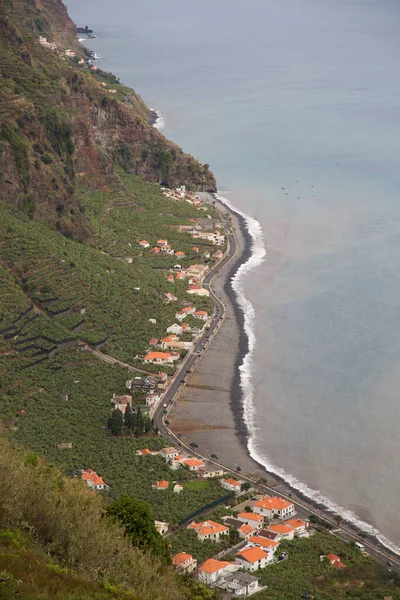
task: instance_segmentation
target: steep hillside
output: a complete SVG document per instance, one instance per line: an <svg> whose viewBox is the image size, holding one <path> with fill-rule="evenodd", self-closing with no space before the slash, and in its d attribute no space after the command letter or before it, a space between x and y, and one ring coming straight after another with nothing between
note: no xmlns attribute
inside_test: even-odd
<svg viewBox="0 0 400 600"><path fill-rule="evenodd" d="M150 111L133 90L121 85L115 76L93 69L88 62L78 63L86 52L76 39L75 28L60 0L8 0L0 9L0 197L32 218L49 225L65 235L79 239L91 238L92 229L81 204L82 194L89 189L121 191L115 165L121 165L126 172L138 175L148 181L174 187L183 184L193 189L215 189L215 180L207 165L203 166L166 139L149 123ZM52 49L39 44L39 35L58 46ZM66 56L64 50L74 48L77 56Z"/></svg>

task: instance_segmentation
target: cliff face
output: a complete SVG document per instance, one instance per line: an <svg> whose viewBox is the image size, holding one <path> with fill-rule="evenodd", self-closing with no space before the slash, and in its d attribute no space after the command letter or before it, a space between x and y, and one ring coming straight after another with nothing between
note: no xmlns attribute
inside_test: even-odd
<svg viewBox="0 0 400 600"><path fill-rule="evenodd" d="M86 189L119 189L117 165L147 180L173 187L183 184L194 189L215 189L215 180L207 165L202 165L189 156L150 125L150 111L134 91L122 85L115 76L93 68L87 63L79 64L79 60L86 52L76 38L76 29L60 0L6 0L0 10L0 197L27 213L29 217L50 224L65 234L82 238L90 236L90 227L81 209L79 199ZM53 50L39 44L39 35L55 43L58 49ZM76 54L73 58L65 56L66 48L72 48Z"/></svg>

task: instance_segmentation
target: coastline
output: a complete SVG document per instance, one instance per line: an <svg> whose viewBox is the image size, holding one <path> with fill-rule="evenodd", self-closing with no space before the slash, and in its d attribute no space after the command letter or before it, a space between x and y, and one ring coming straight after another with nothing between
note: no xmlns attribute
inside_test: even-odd
<svg viewBox="0 0 400 600"><path fill-rule="evenodd" d="M245 217L215 194L214 198L220 208L230 213L238 243L238 251L235 260L224 270L217 272L212 284L214 292L225 304L227 315L222 326L213 337L170 413L170 428L187 443L195 442L203 456L217 455L219 462L235 470L240 466L240 473L265 478L277 494L283 494L301 503L321 517L331 520L339 513L341 520L341 528L357 536L362 530L365 541L377 544L386 552L392 553L394 557L399 557L395 545L369 524L364 522L343 507L336 511L331 508L335 504L312 489L308 495L289 483L285 477L274 471L269 471L262 461L252 455L251 447L252 435L246 423L241 367L249 354L250 342L246 329L245 316L233 284L240 268L247 263L253 254L253 239ZM230 378L229 390L217 384L221 380L225 383ZM305 509L302 518L309 518ZM235 320L236 328L232 326L231 319ZM303 488L309 488L300 482ZM237 352L232 353L233 346Z"/></svg>

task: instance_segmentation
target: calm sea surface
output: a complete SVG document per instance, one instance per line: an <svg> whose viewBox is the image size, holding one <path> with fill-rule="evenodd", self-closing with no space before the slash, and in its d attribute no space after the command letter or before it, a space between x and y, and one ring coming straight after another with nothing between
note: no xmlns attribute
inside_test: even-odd
<svg viewBox="0 0 400 600"><path fill-rule="evenodd" d="M69 0L69 12L78 25L90 25L99 37L86 44L104 57L97 63L134 87L150 106L160 109L166 119L165 134L212 168L228 199L261 222L267 249L266 260L243 280L255 309L257 343L252 367L256 426L253 430L253 452L267 464L271 463L379 529L387 538L400 545L400 278L400 79L399 1L393 0L209 0L193 3L186 0L112 0Z"/></svg>

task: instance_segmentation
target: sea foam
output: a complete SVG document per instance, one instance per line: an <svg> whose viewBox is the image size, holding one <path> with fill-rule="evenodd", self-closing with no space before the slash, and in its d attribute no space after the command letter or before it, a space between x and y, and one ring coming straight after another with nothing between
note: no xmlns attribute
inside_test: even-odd
<svg viewBox="0 0 400 600"><path fill-rule="evenodd" d="M254 387L252 383L252 377L253 357L256 343L255 324L255 311L251 302L245 295L244 277L251 271L258 267L265 260L266 252L262 227L258 221L234 206L226 197L216 193L216 198L225 205L233 212L239 215L244 219L247 230L251 238L251 254L248 260L240 266L231 279L231 284L236 296L238 304L243 313L244 319L244 327L248 342L248 350L239 368L240 372L240 384L242 393L243 411L244 420L248 431L247 447L251 457L269 472L277 475L304 496L321 505L330 512L336 515L340 515L342 519L352 524L360 530L375 537L384 546L400 556L400 547L389 540L375 527L359 518L354 512L336 503L325 496L318 490L314 490L271 462L267 457L259 453L256 446L256 433L258 429L256 425L256 412L254 400Z"/></svg>
<svg viewBox="0 0 400 600"><path fill-rule="evenodd" d="M154 127L159 130L163 128L165 125L165 120L161 112L157 109L151 108L153 109L149 109L156 115L156 118L153 124Z"/></svg>

